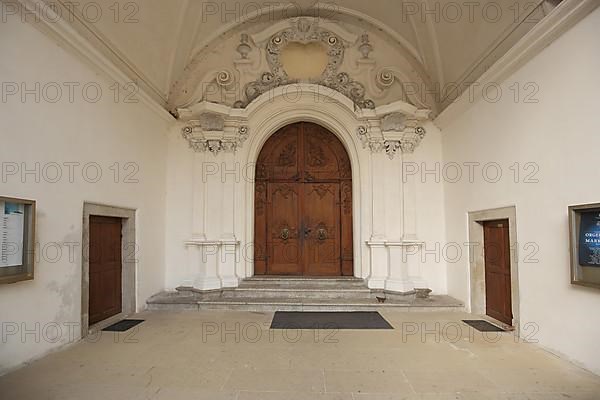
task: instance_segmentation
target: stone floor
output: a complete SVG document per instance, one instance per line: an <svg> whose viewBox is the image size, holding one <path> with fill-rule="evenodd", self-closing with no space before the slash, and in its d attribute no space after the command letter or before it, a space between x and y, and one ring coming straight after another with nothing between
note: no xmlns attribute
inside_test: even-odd
<svg viewBox="0 0 600 400"><path fill-rule="evenodd" d="M459 320L474 317L460 312L442 313L419 313L382 311L382 315L396 328L388 331L272 331L268 329L273 313L203 311L195 312L171 312L153 311L140 314L146 321L130 332L117 334L104 332L100 337L88 339L65 350L53 354L0 378L0 398L4 400L20 399L128 399L239 399L284 399L288 400L317 399L395 400L400 399L600 399L600 378L530 344L519 343L511 333L485 335L472 331Z"/></svg>

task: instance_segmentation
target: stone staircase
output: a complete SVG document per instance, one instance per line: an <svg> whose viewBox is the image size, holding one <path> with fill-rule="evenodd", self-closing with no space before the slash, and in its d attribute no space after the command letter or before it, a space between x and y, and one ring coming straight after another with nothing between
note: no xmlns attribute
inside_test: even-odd
<svg viewBox="0 0 600 400"><path fill-rule="evenodd" d="M181 288L173 292L162 292L148 299L147 304L149 310L232 310L255 311L363 311L387 309L395 309L401 311L461 311L465 308L463 303L449 296L441 295L433 295L425 299L416 298L414 294L400 294L369 289L363 279L351 277L330 278L310 277L254 277L243 280L237 288L227 288L210 291L198 291L187 288ZM383 304L376 298L385 298Z"/></svg>

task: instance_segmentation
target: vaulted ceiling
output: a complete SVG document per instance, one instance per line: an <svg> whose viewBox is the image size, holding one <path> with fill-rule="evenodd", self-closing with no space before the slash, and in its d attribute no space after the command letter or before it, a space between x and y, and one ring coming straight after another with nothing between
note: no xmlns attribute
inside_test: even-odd
<svg viewBox="0 0 600 400"><path fill-rule="evenodd" d="M173 90L184 76L189 65L201 51L208 50L230 31L237 31L253 25L296 16L320 16L334 21L349 22L368 31L375 30L401 45L402 50L419 62L432 85L465 87L477 78L545 16L560 1L502 0L475 2L446 2L435 0L400 1L396 0L342 0L318 3L311 0L296 0L292 3L262 2L247 0L223 0L212 2L192 0L121 0L115 8L115 0L79 0L75 8L67 0L59 0L64 13L72 13L71 24L99 50L109 57L133 80L137 81L155 100L167 107ZM441 97L439 101L439 110L447 106L452 99ZM97 10L101 10L103 17L97 18Z"/></svg>

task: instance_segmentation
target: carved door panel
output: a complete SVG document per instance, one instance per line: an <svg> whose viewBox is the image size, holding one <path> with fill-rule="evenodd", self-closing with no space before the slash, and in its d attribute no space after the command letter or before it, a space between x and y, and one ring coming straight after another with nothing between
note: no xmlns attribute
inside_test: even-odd
<svg viewBox="0 0 600 400"><path fill-rule="evenodd" d="M257 181L255 183L255 226L253 252L254 250L254 273L257 275L263 275L267 273L267 206L267 189L268 183L265 181Z"/></svg>
<svg viewBox="0 0 600 400"><path fill-rule="evenodd" d="M267 242L267 273L274 275L302 275L301 252L300 250L301 242L299 235L299 227L301 204L300 190L302 185L294 183L269 183L268 187Z"/></svg>
<svg viewBox="0 0 600 400"><path fill-rule="evenodd" d="M304 124L303 133L303 148L304 152L303 169L303 177L305 182L332 181L337 181L351 178L349 159L343 146L337 137L318 125L312 124Z"/></svg>
<svg viewBox="0 0 600 400"><path fill-rule="evenodd" d="M340 232L340 214L339 183L334 183L309 183L304 184L303 215L304 242L303 244L304 274L314 276L332 276L341 275Z"/></svg>
<svg viewBox="0 0 600 400"><path fill-rule="evenodd" d="M301 125L297 124L293 124L285 127L269 139L268 143L263 148L258 159L256 176L257 180L280 181L299 180L300 175L301 157L301 138L300 131Z"/></svg>
<svg viewBox="0 0 600 400"><path fill-rule="evenodd" d="M352 182L349 180L343 180L340 184L341 207L340 214L341 216L340 221L341 253L342 275L347 276L352 276L354 272L353 269L353 236L352 225L353 221L352 206Z"/></svg>
<svg viewBox="0 0 600 400"><path fill-rule="evenodd" d="M288 275L313 275L326 276L353 275L352 202L352 186L350 161L344 147L337 137L319 125L308 123L296 123L283 128L266 142L259 156L256 169L255 196L255 231L254 260L255 274Z"/></svg>

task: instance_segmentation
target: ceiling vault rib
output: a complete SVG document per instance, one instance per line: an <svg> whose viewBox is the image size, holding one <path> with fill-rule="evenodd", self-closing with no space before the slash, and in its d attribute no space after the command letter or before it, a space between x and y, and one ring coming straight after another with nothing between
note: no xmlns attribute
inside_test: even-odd
<svg viewBox="0 0 600 400"><path fill-rule="evenodd" d="M138 26L117 26L108 19L99 24L86 16L85 3L73 3L69 0L17 0L42 20L39 29L65 43L121 84L135 84L142 98L165 110L172 110L201 95L196 83L206 79L206 86L217 85L219 100L225 103L251 99L245 91L261 85L271 85L270 76L278 77L265 62L265 43L250 43L252 54L239 50L249 35L254 39L258 32L268 31L273 24L300 19L310 20L313 12L329 8L328 4L313 0L303 2L304 6L294 18L285 17L286 5L250 7L251 12L238 14L235 20L215 20L204 25L200 4L190 0L180 0L173 6L159 2L150 4ZM493 28L480 19L473 25L460 24L451 27L430 18L419 20L413 12L400 22L391 12L400 10L388 2L385 8L356 5L336 8L337 13L332 18L316 17L325 28L331 25L347 26L353 40L339 34L348 49L343 67L336 76L332 75L330 85L369 101L384 104L399 95L411 104L431 109L435 115L444 110L483 77L487 77L515 54L515 50L541 26L556 20L556 14L582 10L597 4L597 0L535 0L530 3L518 0L519 5L525 5L513 19L504 19ZM470 49L457 49L474 32L482 35ZM41 5L41 10L49 10L55 21L49 21L38 9ZM422 7L427 7L429 0L417 0ZM313 82L319 77L310 75ZM153 46L139 46L141 42ZM287 55L295 53L288 48ZM207 92L206 96L218 96Z"/></svg>
<svg viewBox="0 0 600 400"><path fill-rule="evenodd" d="M182 39L184 34L184 28L186 24L186 17L189 10L190 0L184 0L179 17L177 33L175 36L175 42L169 62L169 67L167 73L167 101L168 99L168 91L170 90L173 80L174 68L175 70L178 57L179 50L180 48L178 44L182 43Z"/></svg>
<svg viewBox="0 0 600 400"><path fill-rule="evenodd" d="M79 23L82 28L83 28L101 44L105 51L107 51L115 58L126 67L129 72L134 75L134 80L137 79L143 83L146 88L152 91L154 95L164 104L166 104L167 100L166 94L162 93L142 72L138 70L134 63L130 61L127 57L120 53L112 43L105 37L94 29L82 18L74 12L76 6L67 6L64 0L56 0L64 10ZM140 90L144 89L136 82ZM75 4L70 2L66 3ZM47 2L47 0L42 1Z"/></svg>
<svg viewBox="0 0 600 400"><path fill-rule="evenodd" d="M546 0L538 0L538 3L529 13L522 15L518 22L507 27L502 33L498 39L493 42L491 46L489 46L471 67L467 68L460 78L457 81L455 87L462 88L464 83L467 83L467 81L486 61L504 43L510 36L513 33L536 12L542 7ZM449 93L447 97L441 100L442 108L445 108L448 99L451 98L453 101L455 93Z"/></svg>
<svg viewBox="0 0 600 400"><path fill-rule="evenodd" d="M500 84L564 33L600 6L597 0L564 0L548 13L544 19L537 24L528 32L497 61L476 80L480 86L492 82ZM482 97L482 91L474 91L473 96L464 91L447 107L445 107L439 115L435 117L434 122L442 131L448 126L460 115L465 112Z"/></svg>

